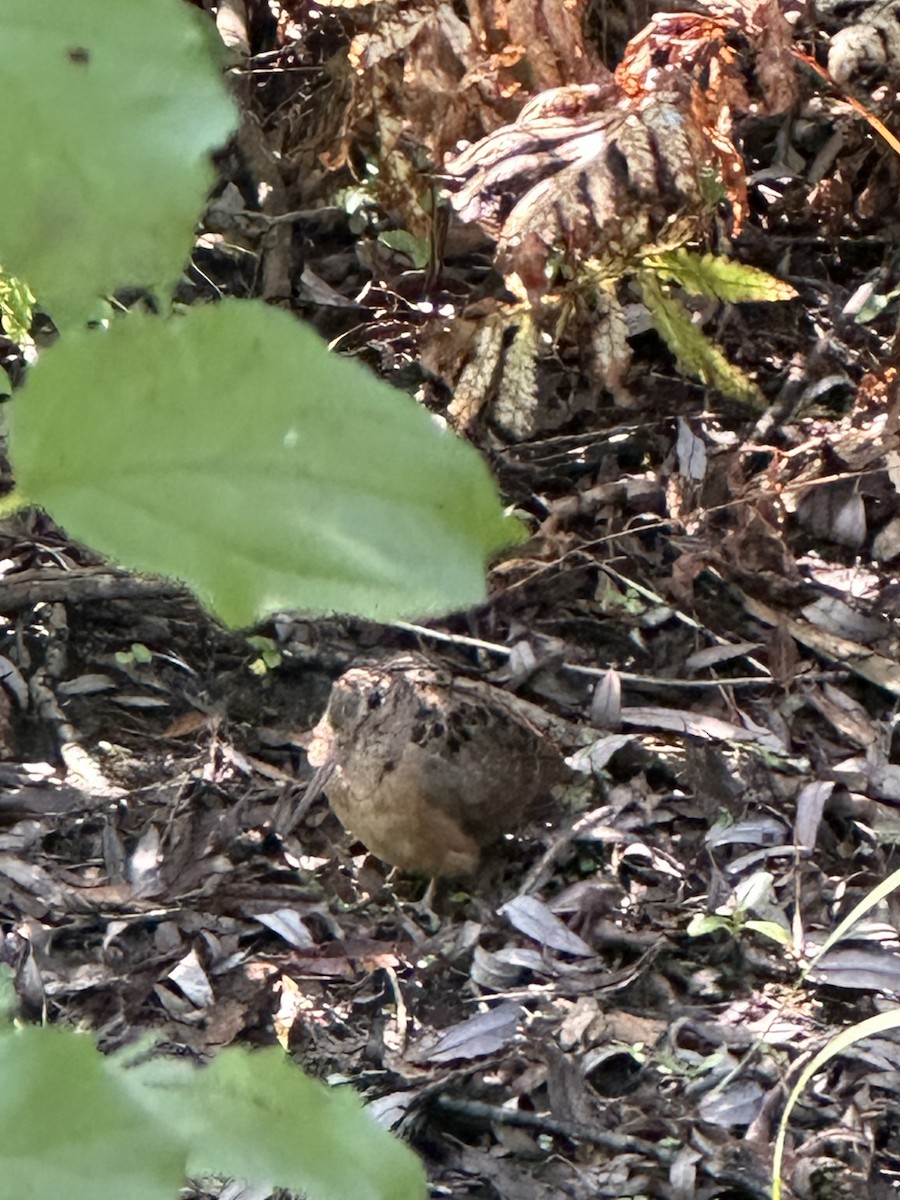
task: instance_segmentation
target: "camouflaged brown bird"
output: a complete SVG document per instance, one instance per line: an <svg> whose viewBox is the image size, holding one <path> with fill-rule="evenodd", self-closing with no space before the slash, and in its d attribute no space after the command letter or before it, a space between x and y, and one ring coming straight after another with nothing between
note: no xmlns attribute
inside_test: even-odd
<svg viewBox="0 0 900 1200"><path fill-rule="evenodd" d="M457 876L475 870L483 848L526 825L541 809L552 787L569 773L558 750L540 726L548 721L540 709L492 685L448 675L418 656L404 655L379 665L352 668L334 683L325 714L314 729L308 753L310 762L327 773L323 787L341 824L379 857L402 870L428 876Z"/></svg>

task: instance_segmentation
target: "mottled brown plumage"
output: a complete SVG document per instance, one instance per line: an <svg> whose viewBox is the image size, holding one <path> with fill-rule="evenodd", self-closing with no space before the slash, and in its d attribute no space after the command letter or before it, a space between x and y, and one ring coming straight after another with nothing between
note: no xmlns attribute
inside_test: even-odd
<svg viewBox="0 0 900 1200"><path fill-rule="evenodd" d="M375 854L401 869L429 876L452 876L473 872L484 847L523 826L536 813L554 783L561 781L567 773L559 751L540 729L541 710L498 688L481 682L449 677L419 656L405 655L376 666L351 668L334 684L327 709L314 731L308 755L312 764L331 771L323 787L339 820Z"/></svg>

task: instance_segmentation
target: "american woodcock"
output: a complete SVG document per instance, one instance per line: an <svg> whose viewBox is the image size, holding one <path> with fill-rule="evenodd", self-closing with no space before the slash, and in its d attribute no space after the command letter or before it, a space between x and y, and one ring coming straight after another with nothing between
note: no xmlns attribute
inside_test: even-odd
<svg viewBox="0 0 900 1200"><path fill-rule="evenodd" d="M482 848L522 827L539 812L553 784L563 781L568 772L557 748L542 729L543 710L493 685L448 675L417 655L401 655L378 665L350 668L333 686L326 712L313 731L308 760L325 772L324 789L339 820L377 856L404 870L430 876L460 876L476 869Z"/></svg>

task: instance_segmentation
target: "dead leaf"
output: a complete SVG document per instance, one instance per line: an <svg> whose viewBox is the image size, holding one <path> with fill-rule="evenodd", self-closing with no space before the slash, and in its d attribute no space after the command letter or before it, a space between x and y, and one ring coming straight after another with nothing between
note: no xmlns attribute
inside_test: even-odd
<svg viewBox="0 0 900 1200"><path fill-rule="evenodd" d="M452 1026L439 1035L424 1036L409 1056L411 1061L420 1063L431 1062L436 1063L456 1061L466 1061L495 1054L515 1041L522 1012L521 1006L514 1003L504 1003Z"/></svg>
<svg viewBox="0 0 900 1200"><path fill-rule="evenodd" d="M225 46L244 56L250 56L250 46L247 23L247 13L245 0L219 0L216 9L216 24L221 40Z"/></svg>
<svg viewBox="0 0 900 1200"><path fill-rule="evenodd" d="M775 610L750 596L743 594L742 599L745 609L753 616L769 625L777 625L782 620L793 638L828 659L834 660L855 673L895 695L900 695L900 667L897 662L864 646L817 629L809 623L780 615Z"/></svg>
<svg viewBox="0 0 900 1200"><path fill-rule="evenodd" d="M854 549L862 547L867 535L867 525L865 507L859 492L857 479L841 479L808 488L800 495L797 505L797 519L804 528L815 537Z"/></svg>
<svg viewBox="0 0 900 1200"><path fill-rule="evenodd" d="M581 937L575 934L545 905L535 897L520 895L504 905L498 910L517 930L546 947L577 956L593 957L594 952Z"/></svg>
<svg viewBox="0 0 900 1200"><path fill-rule="evenodd" d="M807 976L811 981L841 988L882 991L895 993L900 992L900 954L879 948L862 946L839 948L831 951L817 960Z"/></svg>
<svg viewBox="0 0 900 1200"><path fill-rule="evenodd" d="M192 950L168 973L168 978L196 1008L205 1008L211 1005L215 998L210 981L198 958L196 951Z"/></svg>
<svg viewBox="0 0 900 1200"><path fill-rule="evenodd" d="M794 827L794 840L797 845L809 851L814 849L825 805L831 796L835 786L834 781L815 780L803 787L797 797Z"/></svg>
<svg viewBox="0 0 900 1200"><path fill-rule="evenodd" d="M618 672L611 669L598 681L594 688L591 701L590 716L591 725L595 728L613 730L617 729L621 722L621 680Z"/></svg>
<svg viewBox="0 0 900 1200"><path fill-rule="evenodd" d="M747 1126L754 1120L761 1109L766 1092L762 1085L751 1079L736 1079L722 1090L717 1088L700 1099L699 1112L702 1119L716 1125L724 1127Z"/></svg>
<svg viewBox="0 0 900 1200"><path fill-rule="evenodd" d="M706 476L708 460L705 441L693 432L688 422L680 416L677 423L678 430L675 450L679 472L694 483L701 483Z"/></svg>
<svg viewBox="0 0 900 1200"><path fill-rule="evenodd" d="M758 651L762 646L757 642L739 642L737 643L727 643L704 648L689 655L684 664L684 671L691 673L706 669Z"/></svg>

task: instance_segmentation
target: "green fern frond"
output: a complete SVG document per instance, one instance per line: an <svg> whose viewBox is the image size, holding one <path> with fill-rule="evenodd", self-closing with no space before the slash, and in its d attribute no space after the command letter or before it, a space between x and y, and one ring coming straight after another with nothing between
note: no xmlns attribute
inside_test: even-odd
<svg viewBox="0 0 900 1200"><path fill-rule="evenodd" d="M643 259L644 272L652 272L662 280L675 283L692 295L706 295L728 303L752 301L761 302L789 300L796 297L796 291L791 285L772 276L763 270L711 254L701 255L683 248L650 255Z"/></svg>
<svg viewBox="0 0 900 1200"><path fill-rule="evenodd" d="M764 398L755 384L737 367L730 363L721 351L710 342L700 328L692 322L690 314L678 300L664 293L657 270L644 270L637 277L653 326L675 354L681 369L733 399L761 408L764 404Z"/></svg>

